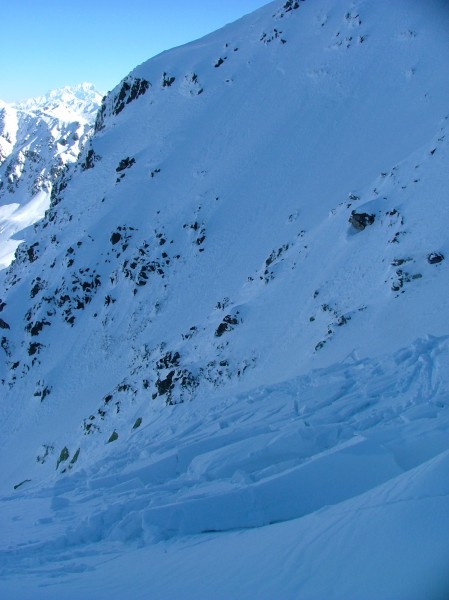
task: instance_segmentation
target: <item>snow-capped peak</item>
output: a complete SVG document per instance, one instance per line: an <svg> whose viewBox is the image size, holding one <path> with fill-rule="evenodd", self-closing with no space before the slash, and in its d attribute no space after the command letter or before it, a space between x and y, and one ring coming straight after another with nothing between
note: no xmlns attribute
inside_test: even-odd
<svg viewBox="0 0 449 600"><path fill-rule="evenodd" d="M92 132L92 128L102 97L91 83L83 83L76 86L54 90L45 95L14 104L0 103L0 268L7 266L11 261L19 241L11 238L16 234L42 217L49 205L51 191L54 183L69 163L75 162L84 144Z"/></svg>
<svg viewBox="0 0 449 600"><path fill-rule="evenodd" d="M96 89L94 84L85 82L74 86L67 86L50 91L45 95L32 98L13 104L16 109L24 111L47 113L63 121L71 121L78 120L93 123L103 94Z"/></svg>

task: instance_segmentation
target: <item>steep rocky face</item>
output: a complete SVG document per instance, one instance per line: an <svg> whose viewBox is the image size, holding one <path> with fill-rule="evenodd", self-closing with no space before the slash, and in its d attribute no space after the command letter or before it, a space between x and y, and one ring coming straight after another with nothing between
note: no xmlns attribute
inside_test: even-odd
<svg viewBox="0 0 449 600"><path fill-rule="evenodd" d="M49 205L51 191L55 182L63 172L67 165L76 161L80 151L92 132L92 127L102 96L88 83L72 88L65 88L51 92L46 96L33 99L14 105L0 104L0 267L5 267L11 262L14 251L19 242L11 239L17 233L42 218Z"/></svg>

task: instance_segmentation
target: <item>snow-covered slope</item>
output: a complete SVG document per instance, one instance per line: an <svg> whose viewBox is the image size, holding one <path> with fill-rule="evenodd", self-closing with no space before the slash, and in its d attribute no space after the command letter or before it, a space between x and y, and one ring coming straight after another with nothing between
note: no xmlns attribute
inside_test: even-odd
<svg viewBox="0 0 449 600"><path fill-rule="evenodd" d="M0 560L4 592L15 598L78 597L87 590L93 598L119 597L126 591L135 597L180 598L447 598L448 457L448 239L445 219L448 184L449 13L439 2L292 1L272 3L210 36L163 54L138 67L107 96L99 112L93 136L53 189L51 208L18 249L15 262L0 275L2 531L7 531ZM36 594L36 585L47 585L59 573L61 583Z"/></svg>
<svg viewBox="0 0 449 600"><path fill-rule="evenodd" d="M92 85L87 83L77 86L64 88L50 92L47 96L36 98L14 105L0 104L0 269L9 266L19 242L14 237L18 232L31 225L44 216L45 211L49 206L52 186L68 164L77 160L80 151L92 131L92 127L101 101L101 96Z"/></svg>

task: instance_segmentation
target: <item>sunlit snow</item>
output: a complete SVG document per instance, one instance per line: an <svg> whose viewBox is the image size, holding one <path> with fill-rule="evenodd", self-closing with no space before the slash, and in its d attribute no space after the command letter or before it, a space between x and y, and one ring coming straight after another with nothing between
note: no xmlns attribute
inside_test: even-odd
<svg viewBox="0 0 449 600"><path fill-rule="evenodd" d="M6 600L150 599L446 600L449 592L449 308L447 219L449 135L449 13L440 2L279 0L207 37L162 54L137 67L104 99L94 131L79 156L54 183L51 206L43 219L28 228L46 201L42 195L1 208L2 232L25 226L13 263L0 272L0 594Z"/></svg>

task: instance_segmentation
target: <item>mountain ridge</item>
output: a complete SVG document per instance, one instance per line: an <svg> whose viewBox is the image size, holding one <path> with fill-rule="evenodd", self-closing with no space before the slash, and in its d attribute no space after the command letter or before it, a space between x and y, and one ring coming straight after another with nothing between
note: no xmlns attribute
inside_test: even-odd
<svg viewBox="0 0 449 600"><path fill-rule="evenodd" d="M98 106L102 96L92 83L85 82L74 86L66 86L52 90L42 96L27 99L19 102L11 103L11 106L17 110L35 112L42 112L50 114L62 120L84 120L92 124L95 119L98 110Z"/></svg>
<svg viewBox="0 0 449 600"><path fill-rule="evenodd" d="M20 231L32 225L43 216L50 203L50 196L53 185L69 163L76 161L80 151L90 135L101 97L92 84L83 84L52 91L45 96L14 104L0 103L0 267L4 268L9 265L19 242L13 237Z"/></svg>

